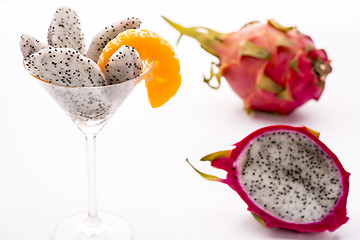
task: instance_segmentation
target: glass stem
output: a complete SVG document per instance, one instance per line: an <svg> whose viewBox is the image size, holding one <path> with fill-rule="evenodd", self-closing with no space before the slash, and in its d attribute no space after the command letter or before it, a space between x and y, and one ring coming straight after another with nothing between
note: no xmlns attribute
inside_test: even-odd
<svg viewBox="0 0 360 240"><path fill-rule="evenodd" d="M85 133L86 143L87 160L88 188L88 216L86 220L85 219L85 224L95 227L99 225L101 221L98 216L97 205L97 197L96 174L96 134L91 133L87 133L86 135Z"/></svg>

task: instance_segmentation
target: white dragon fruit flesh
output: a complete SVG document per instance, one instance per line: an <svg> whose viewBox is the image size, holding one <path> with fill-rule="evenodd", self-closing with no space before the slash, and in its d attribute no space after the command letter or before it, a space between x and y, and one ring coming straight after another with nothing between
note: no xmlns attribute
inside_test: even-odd
<svg viewBox="0 0 360 240"><path fill-rule="evenodd" d="M39 51L40 50L48 47L48 45L27 34L25 34L21 36L20 41L20 48L23 54L24 60L27 61L31 54L32 55L34 53Z"/></svg>
<svg viewBox="0 0 360 240"><path fill-rule="evenodd" d="M140 20L136 18L128 18L105 28L95 36L87 52L91 58L85 55L86 50L85 46L84 35L81 29L78 13L73 9L66 7L61 7L56 10L48 30L48 45L27 34L22 35L20 39L20 49L23 55L23 63L26 70L32 75L41 80L40 83L73 120L79 124L89 124L89 120L94 124L105 121L112 115L132 90L137 82L142 78L142 62L137 51L125 45L120 52L114 54L107 66L108 71L104 74L96 62L98 60L94 56L101 53L107 42L111 40L120 32L129 28L139 28ZM145 71L150 72L151 67Z"/></svg>
<svg viewBox="0 0 360 240"><path fill-rule="evenodd" d="M79 125L87 126L96 125L109 119L112 114L114 114L119 107L134 88L136 79L134 79L117 85L101 87L68 87L52 84L46 82L40 81L40 83L43 87L62 109L68 114L71 119Z"/></svg>
<svg viewBox="0 0 360 240"><path fill-rule="evenodd" d="M48 47L37 52L31 55L25 63L25 67L35 76L40 79L46 79L47 82L64 86L81 87L97 87L106 85L105 78L99 66L93 61L71 48L58 48Z"/></svg>
<svg viewBox="0 0 360 240"><path fill-rule="evenodd" d="M124 45L117 50L111 57L108 64L105 67L104 73L106 78L109 82L110 85L120 83L134 78L140 75L142 71L143 65L140 57L138 52L132 47Z"/></svg>
<svg viewBox="0 0 360 240"><path fill-rule="evenodd" d="M97 87L120 83L140 76L142 71L142 62L136 50L124 50L124 54L129 53L127 57L117 56L113 56L107 67L108 71L105 75L96 63L98 56L102 51L106 44L119 33L127 29L140 27L141 21L137 18L129 18L115 23L106 27L95 35L85 57L85 42L78 14L75 10L68 7L60 7L56 11L48 29L48 45L27 34L22 35L20 39L20 48L24 58L24 66L31 74L40 79L47 82L63 86L72 87Z"/></svg>
<svg viewBox="0 0 360 240"><path fill-rule="evenodd" d="M141 22L140 18L136 18L132 17L133 18L128 18L121 21L116 22L106 27L100 31L94 36L86 53L86 56L93 60L97 62L99 57L107 43L109 42L116 37L119 33L128 29L135 29L140 28Z"/></svg>
<svg viewBox="0 0 360 240"><path fill-rule="evenodd" d="M225 183L238 193L248 206L248 209L260 223L268 227L278 227L303 232L314 232L333 231L348 221L346 206L349 187L349 173L344 169L336 155L323 143L318 138L318 133L305 127L296 127L281 125L275 125L262 128L252 133L236 144L233 150L217 152L204 157L202 161L211 161L211 166L224 170L228 173L225 180L212 175L205 174L195 169L198 173L206 179Z"/></svg>
<svg viewBox="0 0 360 240"><path fill-rule="evenodd" d="M81 27L80 20L76 11L68 7L61 7L56 10L51 23L48 29L48 37L47 35L49 45L58 48L72 48L78 51L82 54L86 53L85 52L85 44L84 35L82 32Z"/></svg>

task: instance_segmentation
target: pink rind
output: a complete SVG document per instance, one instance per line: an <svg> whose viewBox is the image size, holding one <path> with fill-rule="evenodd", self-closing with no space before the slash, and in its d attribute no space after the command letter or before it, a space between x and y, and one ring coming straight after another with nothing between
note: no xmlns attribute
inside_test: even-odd
<svg viewBox="0 0 360 240"><path fill-rule="evenodd" d="M248 206L248 210L263 218L266 223L266 226L270 228L277 227L294 230L300 232L315 232L334 231L349 220L347 216L346 204L349 190L349 179L350 173L345 170L336 155L323 143L315 136L304 127L296 127L284 125L275 125L262 128L255 131L239 142L235 144L235 147L228 158L221 158L213 160L211 164L213 167L225 170L228 174L226 179L222 180L223 183L227 184L238 193ZM275 131L280 130L296 131L305 135L317 143L320 148L331 157L341 174L343 187L343 193L339 199L332 212L332 213L323 218L321 221L307 224L298 224L285 222L271 215L264 210L255 205L240 185L236 175L237 170L234 163L239 155L252 139L267 132Z"/></svg>

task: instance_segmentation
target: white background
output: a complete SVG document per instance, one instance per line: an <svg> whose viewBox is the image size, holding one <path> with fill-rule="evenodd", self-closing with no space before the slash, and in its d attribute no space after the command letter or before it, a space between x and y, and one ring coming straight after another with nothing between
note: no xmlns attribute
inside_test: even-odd
<svg viewBox="0 0 360 240"><path fill-rule="evenodd" d="M21 54L18 45L21 34L28 33L46 42L47 28L56 8L63 5L74 7L79 13L88 44L98 30L115 21L134 16L142 19L144 28L149 28L166 37L174 45L179 35L159 16L164 15L186 26L206 26L222 32L235 31L249 21L273 18L285 26L297 25L299 30L311 36L318 48L325 48L332 61L333 71L327 79L326 88L319 102L310 101L289 116L282 116L260 113L249 115L244 111L242 102L231 90L225 81L218 91L212 90L202 82L202 74L208 74L210 63L216 59L203 51L194 40L184 37L175 49L180 59L183 82L177 96L160 109L152 109L148 103L144 83L137 87L98 137L98 167L99 209L116 213L124 217L132 224L137 240L208 240L223 239L228 240L251 239L356 239L360 223L360 180L359 147L360 93L359 63L360 25L360 5L356 0L352 1L228 1L162 1L158 0L136 1L28 1L0 0L1 91L0 98L1 109L0 166L0 240L49 240L54 227L64 216L87 209L85 148L83 136L76 127L36 82L23 70ZM185 161L186 157L203 171L224 176L223 172L210 169L207 164L198 161L202 156L218 150L227 149L254 130L272 124L305 125L321 132L320 138L338 155L346 170L352 173L348 207L349 222L333 233L311 234L302 234L276 229L266 229L256 222L246 210L246 206L235 192L225 185L207 181L198 176Z"/></svg>

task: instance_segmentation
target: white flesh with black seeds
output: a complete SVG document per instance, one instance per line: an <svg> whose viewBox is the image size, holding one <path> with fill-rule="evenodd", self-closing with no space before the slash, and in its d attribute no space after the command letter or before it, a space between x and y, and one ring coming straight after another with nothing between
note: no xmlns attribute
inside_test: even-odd
<svg viewBox="0 0 360 240"><path fill-rule="evenodd" d="M119 83L133 79L141 75L143 66L142 62L138 53L134 48L125 45L121 47L110 57L109 62L105 67L104 73L106 78L110 85Z"/></svg>
<svg viewBox="0 0 360 240"><path fill-rule="evenodd" d="M108 85L99 66L95 62L76 51L70 48L58 48L48 47L37 52L31 55L27 61L25 61L25 68L37 77L45 81L63 86L78 87L95 87Z"/></svg>
<svg viewBox="0 0 360 240"><path fill-rule="evenodd" d="M124 31L128 29L135 29L139 28L141 23L140 19L132 17L133 18L128 18L124 20L116 22L106 27L96 34L93 38L88 50L87 49L86 56L97 62L99 57L107 43L109 42L116 37L119 33Z"/></svg>
<svg viewBox="0 0 360 240"><path fill-rule="evenodd" d="M82 32L80 22L78 15L76 11L70 8L66 7L62 7L57 9L54 15L51 23L48 29L48 45L58 48L72 48L78 51L84 55L85 51L85 46L84 35Z"/></svg>
<svg viewBox="0 0 360 240"><path fill-rule="evenodd" d="M27 34L25 34L21 36L19 45L25 61L34 53L40 50L48 47L48 45Z"/></svg>
<svg viewBox="0 0 360 240"><path fill-rule="evenodd" d="M39 81L40 83L66 113L79 125L85 125L98 124L98 121L102 122L109 118L118 108L121 105L128 95L134 88L134 81L128 81L122 84L110 87L92 88L71 88L58 86ZM89 123L89 121L96 121L96 123Z"/></svg>
<svg viewBox="0 0 360 240"><path fill-rule="evenodd" d="M289 222L302 224L315 222L319 221L331 212L342 193L342 183L341 176L336 166L332 160L313 140L302 134L291 131L277 131L264 134L252 140L244 150L235 163L238 170L239 182L250 198L260 208L279 219Z"/></svg>
<svg viewBox="0 0 360 240"><path fill-rule="evenodd" d="M86 89L82 88L63 88L55 87L51 85L47 84L45 88L52 96L56 101L72 119L76 122L86 122L91 121L102 120L106 118L111 112L112 108L112 103L108 99L108 89L104 88L90 88Z"/></svg>

